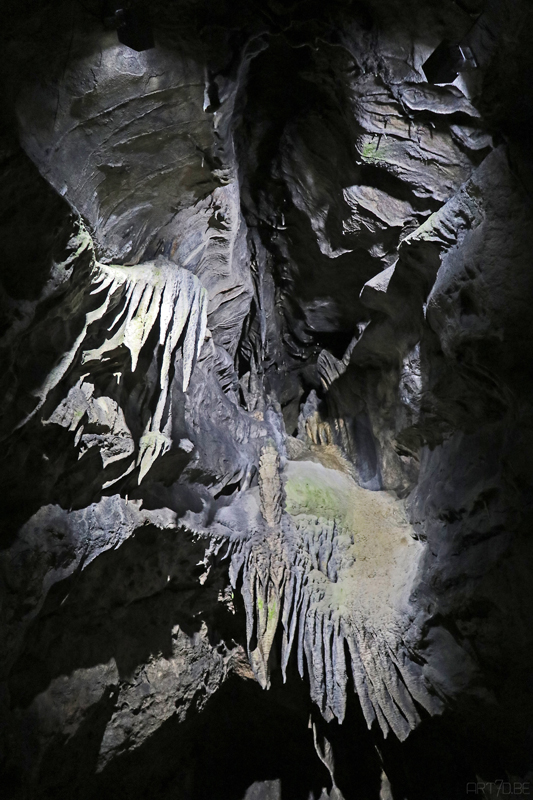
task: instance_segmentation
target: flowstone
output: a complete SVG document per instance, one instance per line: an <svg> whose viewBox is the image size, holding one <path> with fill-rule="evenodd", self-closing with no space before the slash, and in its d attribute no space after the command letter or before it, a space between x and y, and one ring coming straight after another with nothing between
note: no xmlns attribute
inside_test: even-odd
<svg viewBox="0 0 533 800"><path fill-rule="evenodd" d="M295 650L300 675L309 679L311 696L326 720L344 720L349 667L368 727L377 720L385 736L391 729L401 741L421 722L417 704L433 714L442 710L442 700L425 671L423 659L411 660L408 641L416 638L416 612L409 602L423 548L407 522L403 503L386 492L375 492L360 488L351 476L310 461L287 461L276 496L286 498L278 526L258 523L258 503L249 505L251 536L228 533L224 537L216 517L212 531L201 531L222 543L229 537L230 575L234 588L240 585L246 608L249 657L257 679L266 688L270 685L268 661L276 629L281 622L281 667L285 678L291 651ZM270 448L261 457L271 485L275 481L272 467L277 460ZM265 488L261 488L261 510L272 518Z"/></svg>

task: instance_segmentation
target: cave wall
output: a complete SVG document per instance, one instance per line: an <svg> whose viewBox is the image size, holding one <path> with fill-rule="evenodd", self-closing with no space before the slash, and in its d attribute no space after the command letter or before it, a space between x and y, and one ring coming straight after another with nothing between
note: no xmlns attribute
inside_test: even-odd
<svg viewBox="0 0 533 800"><path fill-rule="evenodd" d="M470 783L531 780L531 468L530 269L533 174L528 144L533 66L526 38L533 18L527 2L267 3L153 2L148 9L157 47L139 53L124 46L103 22L99 3L5 4L0 228L2 329L1 697L5 785L12 798L124 796L271 800L305 798L461 798ZM442 39L458 41L469 32L479 67L447 85L428 84L421 66Z"/></svg>

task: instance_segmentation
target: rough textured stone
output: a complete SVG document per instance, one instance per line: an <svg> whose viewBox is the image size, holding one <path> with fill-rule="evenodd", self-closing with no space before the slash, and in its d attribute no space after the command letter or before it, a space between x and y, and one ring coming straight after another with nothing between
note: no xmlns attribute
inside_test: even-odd
<svg viewBox="0 0 533 800"><path fill-rule="evenodd" d="M530 5L524 0L416 0L219 2L156 0L146 8L157 46L139 53L122 45L95 0L21 3L4 4L0 173L1 439L2 443L0 732L3 750L3 783L14 800L108 797L238 800L418 800L462 798L471 782L533 782L531 756L531 447L533 443L531 344L533 166L528 141L533 120ZM447 86L427 83L422 64L444 39L472 47L478 67Z"/></svg>

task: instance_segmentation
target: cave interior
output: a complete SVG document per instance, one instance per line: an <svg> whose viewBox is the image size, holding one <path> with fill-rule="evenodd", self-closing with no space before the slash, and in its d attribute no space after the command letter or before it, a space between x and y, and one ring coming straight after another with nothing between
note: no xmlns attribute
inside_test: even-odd
<svg viewBox="0 0 533 800"><path fill-rule="evenodd" d="M533 99L532 4L523 0L3 0L0 153L0 632L0 785L7 800L455 800L533 795L533 516L533 313Z"/></svg>

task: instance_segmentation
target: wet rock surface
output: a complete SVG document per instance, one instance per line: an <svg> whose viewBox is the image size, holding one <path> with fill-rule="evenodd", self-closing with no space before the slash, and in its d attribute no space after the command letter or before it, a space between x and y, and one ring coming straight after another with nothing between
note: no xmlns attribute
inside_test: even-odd
<svg viewBox="0 0 533 800"><path fill-rule="evenodd" d="M532 317L533 167L527 143L533 117L530 83L533 67L527 35L533 19L528 2L241 2L156 1L146 8L156 47L138 52L123 45L94 1L6 5L2 75L4 118L0 132L1 360L0 711L3 787L13 800L114 797L198 800L453 800L505 786L533 790L531 580ZM422 65L442 40L469 42L478 65L449 84L429 84Z"/></svg>

